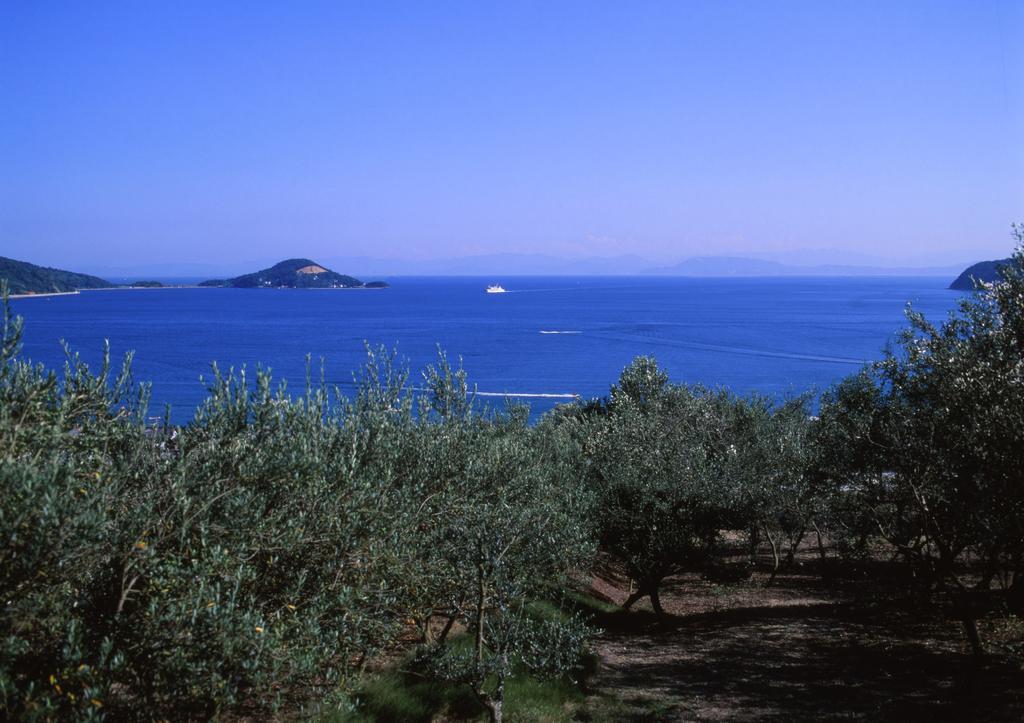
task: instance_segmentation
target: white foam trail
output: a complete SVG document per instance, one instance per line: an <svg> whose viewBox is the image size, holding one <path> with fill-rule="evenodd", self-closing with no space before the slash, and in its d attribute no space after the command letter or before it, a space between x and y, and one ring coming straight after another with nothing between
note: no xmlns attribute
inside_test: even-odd
<svg viewBox="0 0 1024 723"><path fill-rule="evenodd" d="M546 288L524 289L506 289L505 293L514 293L518 294L529 293L568 291L576 291L591 288L600 288L598 287L584 287L576 286L574 287L556 287Z"/></svg>
<svg viewBox="0 0 1024 723"><path fill-rule="evenodd" d="M821 355L794 353L782 351L762 350L731 346L662 338L640 334L600 333L590 333L590 336L600 338L619 341L636 342L647 344L749 356L788 359L861 366L870 360Z"/></svg>
<svg viewBox="0 0 1024 723"><path fill-rule="evenodd" d="M501 392L483 392L477 391L474 395L484 397L498 397L521 398L557 398L572 399L579 398L580 395L572 393L523 393Z"/></svg>
<svg viewBox="0 0 1024 723"><path fill-rule="evenodd" d="M582 395L575 393L528 393L506 392L492 392L478 391L474 389L468 390L469 396L489 397L532 398L549 398L572 399L580 398ZM429 388L419 387L409 387L410 391L419 392L429 392Z"/></svg>
<svg viewBox="0 0 1024 723"><path fill-rule="evenodd" d="M564 331L560 330L540 330L539 334L550 335L578 335L583 333L581 331L569 330Z"/></svg>

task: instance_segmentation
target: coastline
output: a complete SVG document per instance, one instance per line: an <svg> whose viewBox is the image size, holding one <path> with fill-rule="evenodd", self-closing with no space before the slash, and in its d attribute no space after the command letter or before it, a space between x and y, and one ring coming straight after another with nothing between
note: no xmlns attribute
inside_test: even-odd
<svg viewBox="0 0 1024 723"><path fill-rule="evenodd" d="M40 298L51 297L73 295L81 294L79 290L64 292L47 292L35 293L15 294L11 294L7 297L10 299Z"/></svg>
<svg viewBox="0 0 1024 723"><path fill-rule="evenodd" d="M218 286L205 286L197 284L169 284L158 287L115 286L91 289L83 289L78 292L69 292L67 293L91 292L124 291L164 290L173 289L219 289L242 290L279 291L343 291L384 289L389 287L369 287L365 286L355 287L240 287Z"/></svg>
<svg viewBox="0 0 1024 723"><path fill-rule="evenodd" d="M19 299L55 297L59 296L78 295L87 292L132 291L144 291L178 289L206 289L229 288L233 287L209 287L197 285L167 285L159 287L144 287L118 286L90 289L83 289L66 292L49 292L14 294L10 294L8 298L12 300ZM265 290L331 291L351 291L360 290L369 291L383 289L388 287L367 287L312 287L304 288L272 287Z"/></svg>

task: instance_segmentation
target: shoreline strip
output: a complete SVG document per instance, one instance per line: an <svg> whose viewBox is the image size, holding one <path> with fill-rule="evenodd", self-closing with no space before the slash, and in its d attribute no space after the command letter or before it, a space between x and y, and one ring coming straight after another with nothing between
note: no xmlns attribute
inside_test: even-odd
<svg viewBox="0 0 1024 723"><path fill-rule="evenodd" d="M11 299L41 298L72 295L76 295L80 294L80 291L76 290L75 291L63 292L47 292L37 293L15 294L10 294L8 298Z"/></svg>

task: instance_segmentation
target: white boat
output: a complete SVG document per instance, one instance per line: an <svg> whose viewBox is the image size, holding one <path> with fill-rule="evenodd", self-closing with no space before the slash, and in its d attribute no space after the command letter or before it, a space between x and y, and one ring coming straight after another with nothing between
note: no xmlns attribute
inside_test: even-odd
<svg viewBox="0 0 1024 723"><path fill-rule="evenodd" d="M506 293L506 290L500 285L496 284L487 287L486 292L490 294L497 293Z"/></svg>

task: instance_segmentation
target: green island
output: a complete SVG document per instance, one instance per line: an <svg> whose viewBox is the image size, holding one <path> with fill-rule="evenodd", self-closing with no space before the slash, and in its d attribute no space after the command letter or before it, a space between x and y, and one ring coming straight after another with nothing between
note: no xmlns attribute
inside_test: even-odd
<svg viewBox="0 0 1024 723"><path fill-rule="evenodd" d="M298 258L282 261L267 269L224 280L209 280L201 282L199 286L210 287L243 288L317 288L321 289L368 288L383 288L388 285L384 282L378 281L366 283L352 276L337 273L324 267L309 259Z"/></svg>
<svg viewBox="0 0 1024 723"><path fill-rule="evenodd" d="M958 719L1013 720L1024 714L1024 390L1020 370L1024 327L1024 253L1021 246L993 284L975 289L946 320L934 324L915 311L891 352L825 392L812 416L809 394L782 402L671 382L653 358L634 359L605 397L558 407L531 426L524 407L481 408L465 371L441 355L416 384L393 353L370 349L354 396L313 380L295 397L264 373L215 373L208 397L189 424L177 426L150 417L147 386L132 382L130 360L93 370L73 355L62 373L34 365L20 353L21 323L6 307L0 362L0 556L0 707L6 719L121 719L296 718L332 721L595 721L765 717L817 718L826 709L839 716L883 720Z"/></svg>
<svg viewBox="0 0 1024 723"><path fill-rule="evenodd" d="M971 265L956 278L950 285L950 289L966 291L972 291L978 283L987 284L995 282L1000 278L1000 268L1012 264L1012 259L1008 258L1003 260L984 261Z"/></svg>

